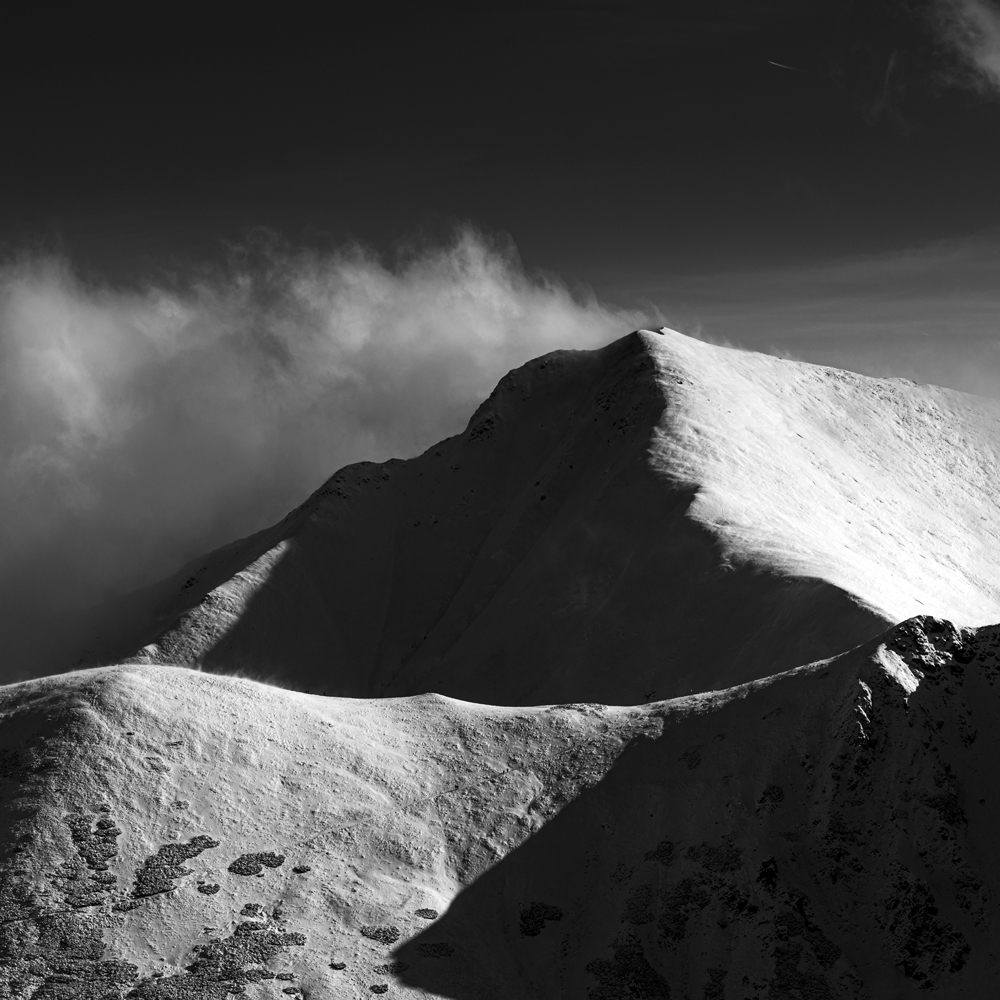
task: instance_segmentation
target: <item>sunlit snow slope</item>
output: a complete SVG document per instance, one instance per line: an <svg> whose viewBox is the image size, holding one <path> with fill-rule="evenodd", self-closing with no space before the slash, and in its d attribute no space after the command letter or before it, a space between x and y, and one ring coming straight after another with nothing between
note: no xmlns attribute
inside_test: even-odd
<svg viewBox="0 0 1000 1000"><path fill-rule="evenodd" d="M368 696L437 692L496 705L582 699L627 704L729 686L839 652L916 613L931 613L976 625L1000 619L998 475L1000 408L992 401L896 379L883 380L703 343L671 331L638 331L598 351L552 353L508 374L463 432L412 460L347 466L278 526L191 564L176 577L134 599L126 617L138 627L109 626L80 662L113 662L148 646L139 659L244 670L308 691Z"/></svg>
<svg viewBox="0 0 1000 1000"><path fill-rule="evenodd" d="M436 696L354 701L273 689L248 680L148 664L103 668L0 688L0 995L25 1000L202 1000L240 994L257 999L404 996L500 1000L619 1000L817 998L991 997L1000 990L996 932L1000 887L995 838L1000 816L995 777L1000 766L1000 629L962 630L926 617L909 621L845 655L734 689L631 708L580 704L537 708L488 708Z"/></svg>

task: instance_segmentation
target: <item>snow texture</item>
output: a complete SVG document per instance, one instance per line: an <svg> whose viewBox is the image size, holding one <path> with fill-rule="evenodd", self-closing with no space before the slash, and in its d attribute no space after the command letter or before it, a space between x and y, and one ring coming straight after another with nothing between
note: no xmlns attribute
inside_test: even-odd
<svg viewBox="0 0 1000 1000"><path fill-rule="evenodd" d="M6 687L1 694L3 860L0 869L0 991L17 998L276 996L292 988L302 997L361 996L384 984L397 997L843 997L992 996L1000 985L994 934L1000 888L992 834L1000 818L993 777L1000 762L1000 628L964 629L927 617L912 619L847 654L730 689L635 707L578 704L529 708L486 707L437 696L365 700L326 698L181 668L141 665L102 668Z"/></svg>
<svg viewBox="0 0 1000 1000"><path fill-rule="evenodd" d="M130 660L0 687L0 996L25 1000L215 1000L388 996L496 1000L558 997L600 1000L982 997L1000 992L996 771L1000 764L1000 611L994 573L997 406L969 396L712 347L668 332L641 331L596 352L556 352L509 374L462 433L412 461L347 467L277 526L199 559L177 576L112 608L80 661ZM270 673L283 687L232 673Z"/></svg>
<svg viewBox="0 0 1000 1000"><path fill-rule="evenodd" d="M471 419L467 430L412 460L347 466L278 525L196 562L110 616L106 634L81 656L80 665L132 657L141 662L182 663L267 678L304 691L366 697L437 692L475 702L516 705L578 700L630 704L730 686L841 652L916 614L932 614L976 626L1000 620L1000 588L993 566L999 544L1000 404L953 391L863 376L710 345L674 333L636 332L598 351L555 352L510 373Z"/></svg>

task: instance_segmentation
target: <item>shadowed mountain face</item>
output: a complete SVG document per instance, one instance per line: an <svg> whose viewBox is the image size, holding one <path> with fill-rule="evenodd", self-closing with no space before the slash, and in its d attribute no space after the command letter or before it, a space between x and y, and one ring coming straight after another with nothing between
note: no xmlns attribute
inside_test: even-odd
<svg viewBox="0 0 1000 1000"><path fill-rule="evenodd" d="M198 559L176 576L109 609L81 662L131 661L0 687L0 996L26 1000L270 1000L382 995L480 1000L862 999L997 996L1000 968L993 930L1000 918L994 779L1000 764L1000 625L996 576L999 413L994 404L933 387L870 379L642 331L594 353L554 353L508 375L460 434L411 461L347 467L278 525ZM291 690L225 674L242 670L277 676ZM920 613L943 611L971 627Z"/></svg>
<svg viewBox="0 0 1000 1000"><path fill-rule="evenodd" d="M433 696L358 701L324 698L182 669L140 665L97 669L0 689L0 811L0 995L21 998L171 1000L244 994L256 998L391 995L500 1000L531 998L814 997L995 996L1000 984L994 936L1000 891L993 833L1000 819L993 780L1000 763L998 629L963 630L926 618L913 620L840 657L730 690L631 708L579 704L539 708L490 708Z"/></svg>
<svg viewBox="0 0 1000 1000"><path fill-rule="evenodd" d="M413 460L346 467L279 526L197 561L121 610L80 662L111 662L129 656L148 662L199 664L221 672L241 670L303 690L354 696L406 695L432 691L479 702L516 705L571 700L632 704L740 683L848 649L908 615L930 611L978 625L1000 617L1000 593L992 568L997 539L998 408L988 401L896 380L880 380L708 345L676 334L639 331L597 352L556 352L508 374L464 431Z"/></svg>

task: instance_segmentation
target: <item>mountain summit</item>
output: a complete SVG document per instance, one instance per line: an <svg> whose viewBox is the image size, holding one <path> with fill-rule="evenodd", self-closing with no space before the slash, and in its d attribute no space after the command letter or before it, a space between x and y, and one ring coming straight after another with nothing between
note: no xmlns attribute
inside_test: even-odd
<svg viewBox="0 0 1000 1000"><path fill-rule="evenodd" d="M464 431L411 460L347 466L277 526L212 553L132 600L128 629L111 629L88 652L89 660L183 663L223 672L241 670L307 691L367 697L435 692L479 703L518 705L574 700L634 704L742 683L849 649L913 614L933 614L978 626L1000 619L1000 586L993 568L998 545L1000 406L990 400L898 379L879 379L709 344L665 330L635 332L600 350L553 352L507 374Z"/></svg>
<svg viewBox="0 0 1000 1000"><path fill-rule="evenodd" d="M947 390L861 376L705 344L668 331L639 331L597 352L556 352L509 373L461 433L412 460L346 467L278 525L197 559L175 576L110 608L84 659L106 664L0 688L0 996L20 1000L213 1000L390 996L472 1000L624 1000L812 998L831 1000L996 996L1000 979L993 929L1000 918L994 779L1000 759L1000 611L995 575L998 405ZM277 677L283 688L240 675Z"/></svg>

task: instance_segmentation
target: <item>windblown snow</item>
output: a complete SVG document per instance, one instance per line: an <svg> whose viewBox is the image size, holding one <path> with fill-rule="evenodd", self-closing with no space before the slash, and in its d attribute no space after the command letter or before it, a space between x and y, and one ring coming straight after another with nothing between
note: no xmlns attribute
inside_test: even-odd
<svg viewBox="0 0 1000 1000"><path fill-rule="evenodd" d="M1000 596L996 579L998 405L948 390L862 376L704 344L669 331L640 331L595 352L555 352L510 373L459 434L412 460L346 467L279 524L203 557L159 585L108 608L78 658L84 669L0 687L0 996L29 1000L164 1000L397 996L496 1000L553 997L623 1000L994 996L1000 986L996 775L1000 756Z"/></svg>

